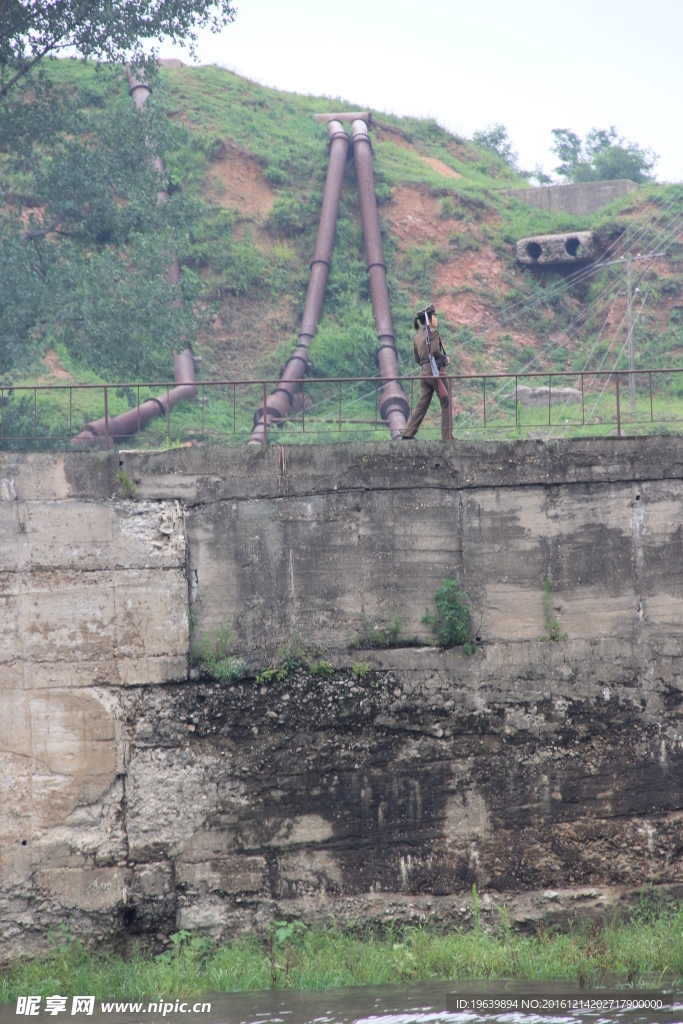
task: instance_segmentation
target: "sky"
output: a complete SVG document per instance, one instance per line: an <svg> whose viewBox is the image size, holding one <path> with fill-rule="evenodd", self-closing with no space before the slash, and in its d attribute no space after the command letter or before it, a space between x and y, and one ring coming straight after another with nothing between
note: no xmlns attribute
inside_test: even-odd
<svg viewBox="0 0 683 1024"><path fill-rule="evenodd" d="M683 101L683 1L653 0L646 4L623 0L469 0L468 4L457 0L347 0L334 4L319 0L236 0L237 18L218 35L201 32L197 52L199 64L217 63L263 84L300 93L343 98L367 109L436 119L442 126L466 136L494 122L504 123L524 168L531 170L539 163L549 174L558 163L551 149L553 128L568 128L583 137L590 128L616 126L619 134L659 154L656 175L662 181L683 181L683 138L681 108ZM159 54L193 63L185 50L162 43Z"/></svg>

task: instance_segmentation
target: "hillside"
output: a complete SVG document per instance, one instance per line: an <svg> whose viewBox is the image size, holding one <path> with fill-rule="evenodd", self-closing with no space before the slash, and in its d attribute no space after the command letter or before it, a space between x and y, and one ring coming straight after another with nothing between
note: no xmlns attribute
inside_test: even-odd
<svg viewBox="0 0 683 1024"><path fill-rule="evenodd" d="M189 340L199 358L198 379L277 376L294 343L302 311L327 165L327 132L310 115L332 109L356 109L342 101L277 93L219 68L163 67L145 132L135 125L124 75L65 60L47 65L55 95L87 116L82 138L92 140L100 127L110 142L110 164L76 159L77 141L35 139L20 160L7 146L0 157L0 178L4 195L0 365L4 383L169 379L171 350ZM592 228L600 252L667 250L638 280L636 349L639 366L676 365L683 351L682 249L677 236L683 214L683 191L675 186L647 185L585 219L543 212L504 194L525 184L500 158L430 122L373 113L374 170L401 373L412 372L412 315L415 307L433 298L455 373L607 368L624 365L625 267L617 264L572 284L566 271L519 267L514 242L526 235ZM311 349L314 376L375 376L376 336L369 293L353 163L349 160L322 319ZM158 183L139 169L151 131L164 160L171 198L160 213L152 200ZM182 314L171 309L163 268L173 247L179 252L184 300ZM111 204L107 232L87 228L97 202L78 191L101 174L101 208ZM20 243L18 231L48 227L48 220L63 231ZM456 415L473 407L477 395L464 389L455 402ZM117 395L123 409L134 401L130 389ZM666 380L661 387L673 398L676 382ZM246 430L250 415L245 404L240 422ZM132 224L132 209L144 211ZM59 317L49 310L61 302ZM138 193L129 183L139 176Z"/></svg>

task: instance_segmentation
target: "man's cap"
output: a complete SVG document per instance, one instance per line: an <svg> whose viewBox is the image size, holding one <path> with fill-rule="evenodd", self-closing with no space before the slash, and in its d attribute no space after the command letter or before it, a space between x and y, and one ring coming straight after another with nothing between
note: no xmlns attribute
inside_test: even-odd
<svg viewBox="0 0 683 1024"><path fill-rule="evenodd" d="M424 325L426 317L431 317L435 312L435 307L433 303L431 303L424 308L418 311L413 320L415 330L419 329L420 325Z"/></svg>

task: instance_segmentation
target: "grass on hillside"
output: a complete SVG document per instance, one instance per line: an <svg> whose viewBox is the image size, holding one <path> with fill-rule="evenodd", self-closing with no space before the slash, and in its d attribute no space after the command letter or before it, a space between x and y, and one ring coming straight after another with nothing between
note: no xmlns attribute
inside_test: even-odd
<svg viewBox="0 0 683 1024"><path fill-rule="evenodd" d="M612 368L619 355L624 368L623 266L603 271L565 291L565 271L520 271L513 244L528 234L591 228L605 246L634 218L656 218L638 243L641 249L676 227L683 208L683 194L674 186L646 185L593 215L579 218L542 211L505 195L505 189L523 187L526 182L494 155L444 130L434 122L378 114L372 130L375 178L401 375L412 372L412 314L416 304L433 296L438 308L468 297L488 310L465 327L440 314L440 326L456 371L521 370L535 359L534 369ZM162 69L155 97L170 142L164 158L173 197L184 197L186 226L175 233L186 300L195 318L196 350L203 358L199 376L275 377L292 350L305 296L327 165L327 131L310 116L330 108L351 109L352 103L270 90L217 67ZM376 376L376 334L369 293L353 161L349 159L322 318L310 351L316 376ZM663 366L678 362L683 351L683 311L679 281L683 249L678 241L669 252L667 267L656 263L637 284L647 303L636 319L635 337L638 366ZM226 141L253 154L273 195L273 209L258 230L246 214L222 207L207 184ZM90 353L72 341L67 317L56 334L42 336L39 321L32 330L38 356L7 374L6 383L45 379L45 349L56 351L61 366L77 380L110 381L95 345ZM97 74L92 66L68 59L49 63L48 73L57 88L79 97L95 119L129 101L121 70ZM393 234L386 206L397 189L416 186L440 204L439 235L407 246ZM253 410L262 396L244 395L244 408L235 411L210 399L204 407L206 434L219 438L235 428L235 438L249 434ZM6 156L0 155L0 182L8 195L35 196L40 183L27 172L13 171ZM438 276L460 259L480 256L485 262L470 282L449 291ZM232 324L250 316L256 328L272 312L280 325L264 345L251 346ZM333 388L317 387L315 411L323 434L333 434L338 397ZM4 395L11 432L33 434L33 396L22 405ZM356 406L351 418L374 421L374 393L348 387L344 394ZM173 411L178 439L196 436L198 407ZM471 401L461 401L462 430L475 430L478 404L473 387ZM49 411L43 402L42 423L47 433L60 433L64 414ZM80 395L81 405L71 413L75 425L103 411ZM112 395L112 412L132 407L137 397L130 388ZM508 325L495 322L512 303L534 303ZM155 444L165 433L157 422L138 443ZM157 371L161 379L171 372L161 345ZM282 440L300 439L294 423L280 434ZM664 390L677 409L678 390L668 383ZM429 160L460 174L454 179L436 168ZM498 263L498 277L487 270L492 253ZM111 345L116 346L116 317L112 314ZM364 436L368 424L356 424L354 436ZM421 436L439 431L434 419Z"/></svg>
<svg viewBox="0 0 683 1024"><path fill-rule="evenodd" d="M431 928L391 928L382 934L319 928L309 929L297 923L275 923L269 941L246 935L221 946L185 932L176 934L174 948L154 958L136 951L128 960L110 952L88 952L80 942L56 940L54 951L47 957L16 962L0 973L0 1002L13 1001L20 994L88 993L99 998L153 998L161 994L168 998L207 992L252 991L272 987L306 990L335 986L481 978L572 979L585 986L615 973L625 981L655 975L683 977L683 907L656 901L642 903L630 921L579 925L564 932L551 932L540 926L534 936L511 931L503 913L497 927L485 932L480 925L475 901L474 928L441 933Z"/></svg>

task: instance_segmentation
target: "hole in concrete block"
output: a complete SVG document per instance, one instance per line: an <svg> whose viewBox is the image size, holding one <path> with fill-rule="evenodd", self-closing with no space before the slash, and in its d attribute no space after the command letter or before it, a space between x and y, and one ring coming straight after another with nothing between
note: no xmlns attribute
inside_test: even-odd
<svg viewBox="0 0 683 1024"><path fill-rule="evenodd" d="M27 845L27 840L25 839L24 838L21 842L22 847Z"/></svg>
<svg viewBox="0 0 683 1024"><path fill-rule="evenodd" d="M538 259L542 253L542 248L539 242L531 241L527 244L526 249L527 255L533 259Z"/></svg>
<svg viewBox="0 0 683 1024"><path fill-rule="evenodd" d="M576 237L569 237L565 243L565 249L568 254L573 257L576 257L581 246L580 240Z"/></svg>
<svg viewBox="0 0 683 1024"><path fill-rule="evenodd" d="M134 922L136 917L136 907L127 907L123 913L123 923L125 928L130 928Z"/></svg>

